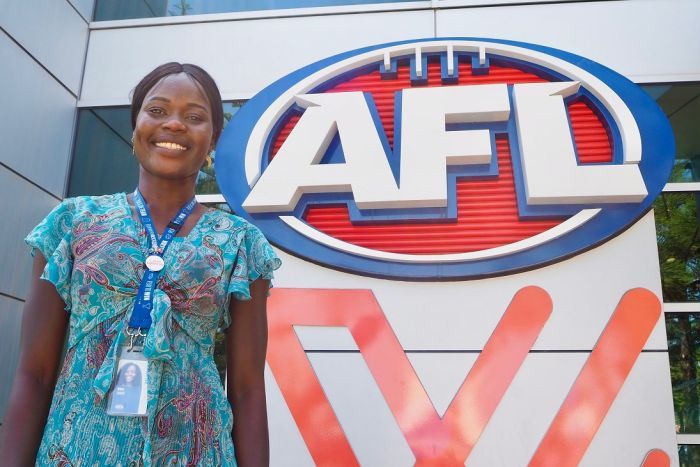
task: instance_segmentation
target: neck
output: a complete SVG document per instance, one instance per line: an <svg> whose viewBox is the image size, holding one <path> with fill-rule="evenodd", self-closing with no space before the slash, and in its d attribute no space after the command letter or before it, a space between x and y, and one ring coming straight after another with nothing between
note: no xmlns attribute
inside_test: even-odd
<svg viewBox="0 0 700 467"><path fill-rule="evenodd" d="M183 179L166 179L153 176L141 168L140 173L138 187L142 195L145 199L152 214L156 214L176 212L194 196L195 190L196 175Z"/></svg>

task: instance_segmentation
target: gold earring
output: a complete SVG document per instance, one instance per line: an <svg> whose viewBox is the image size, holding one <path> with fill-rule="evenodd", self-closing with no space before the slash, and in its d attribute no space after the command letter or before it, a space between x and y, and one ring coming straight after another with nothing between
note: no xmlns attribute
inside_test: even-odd
<svg viewBox="0 0 700 467"><path fill-rule="evenodd" d="M206 161L206 167L209 168L212 166L213 159L212 156L212 152L208 153L205 159Z"/></svg>

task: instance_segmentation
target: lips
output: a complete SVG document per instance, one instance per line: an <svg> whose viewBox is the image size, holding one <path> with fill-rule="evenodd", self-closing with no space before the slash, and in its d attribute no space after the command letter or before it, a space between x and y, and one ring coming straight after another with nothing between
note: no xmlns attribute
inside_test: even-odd
<svg viewBox="0 0 700 467"><path fill-rule="evenodd" d="M187 150L188 148L187 147L175 142L167 141L160 141L162 142L158 142L154 143L155 146L161 148L170 150L183 151Z"/></svg>

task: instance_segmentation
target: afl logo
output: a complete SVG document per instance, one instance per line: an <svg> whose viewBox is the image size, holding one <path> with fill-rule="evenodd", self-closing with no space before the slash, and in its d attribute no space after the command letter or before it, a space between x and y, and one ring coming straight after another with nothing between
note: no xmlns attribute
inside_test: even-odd
<svg viewBox="0 0 700 467"><path fill-rule="evenodd" d="M439 38L384 44L344 53L301 68L267 87L242 107L225 130L217 150L216 167L218 181L226 200L236 213L254 222L276 246L316 263L364 275L419 280L471 278L509 273L555 262L595 246L615 236L642 216L662 189L673 165L674 144L669 122L653 100L628 79L590 60L559 50L523 43L486 39Z"/></svg>

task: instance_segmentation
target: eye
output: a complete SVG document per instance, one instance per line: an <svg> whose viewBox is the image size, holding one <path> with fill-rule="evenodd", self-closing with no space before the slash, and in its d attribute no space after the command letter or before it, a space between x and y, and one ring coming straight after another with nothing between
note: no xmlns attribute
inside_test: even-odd
<svg viewBox="0 0 700 467"><path fill-rule="evenodd" d="M149 108L145 111L153 115L162 115L165 113L163 109L159 107L153 107Z"/></svg>
<svg viewBox="0 0 700 467"><path fill-rule="evenodd" d="M205 121L205 118L202 116L198 114L190 114L185 117L189 120L197 122Z"/></svg>

